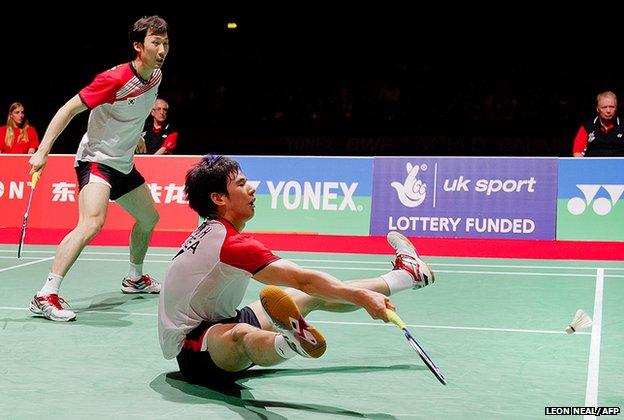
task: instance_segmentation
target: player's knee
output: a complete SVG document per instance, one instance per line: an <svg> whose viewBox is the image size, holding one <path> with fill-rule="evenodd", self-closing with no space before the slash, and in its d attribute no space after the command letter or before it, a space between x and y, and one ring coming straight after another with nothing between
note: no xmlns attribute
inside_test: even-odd
<svg viewBox="0 0 624 420"><path fill-rule="evenodd" d="M256 329L256 328L248 324L243 323L239 323L234 326L230 331L232 341L236 344L243 342L246 335L250 332Z"/></svg>
<svg viewBox="0 0 624 420"><path fill-rule="evenodd" d="M160 219L160 216L158 212L155 212L151 221L152 228L154 228Z"/></svg>
<svg viewBox="0 0 624 420"><path fill-rule="evenodd" d="M245 348L245 339L247 335L251 332L257 329L251 325L243 323L239 323L230 330L230 334L233 345L239 353L243 353Z"/></svg>
<svg viewBox="0 0 624 420"><path fill-rule="evenodd" d="M143 214L139 221L138 219L137 222L139 223L143 230L148 231L149 231L153 230L160 219L160 215L155 210L154 212L144 215Z"/></svg>
<svg viewBox="0 0 624 420"><path fill-rule="evenodd" d="M83 224L85 235L88 239L90 239L97 235L100 232L104 225L105 220L104 218L100 218L94 217L96 218L88 218Z"/></svg>

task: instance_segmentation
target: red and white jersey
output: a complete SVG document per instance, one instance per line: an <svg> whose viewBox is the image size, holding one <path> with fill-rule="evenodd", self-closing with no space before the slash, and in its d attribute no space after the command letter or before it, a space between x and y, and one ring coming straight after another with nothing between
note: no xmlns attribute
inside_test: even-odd
<svg viewBox="0 0 624 420"><path fill-rule="evenodd" d="M181 349L186 335L199 326L202 321L212 322L234 317L248 287L251 276L279 258L261 243L249 235L239 233L229 222L221 219L206 221L187 239L169 267L160 292L158 316L159 322L158 329L161 348L166 359L174 358Z"/></svg>
<svg viewBox="0 0 624 420"><path fill-rule="evenodd" d="M126 174L130 172L133 166L133 156L146 119L150 112L157 98L158 88L162 79L161 69L155 69L149 81L143 81L135 71L130 63L124 63L97 75L93 81L79 92L81 100L91 111L89 117L87 131L81 141L76 156L76 160L96 162L105 164Z"/></svg>

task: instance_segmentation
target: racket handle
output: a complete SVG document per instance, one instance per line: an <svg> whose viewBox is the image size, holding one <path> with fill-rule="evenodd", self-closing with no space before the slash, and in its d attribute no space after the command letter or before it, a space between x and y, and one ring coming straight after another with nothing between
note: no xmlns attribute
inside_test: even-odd
<svg viewBox="0 0 624 420"><path fill-rule="evenodd" d="M394 324L398 327L402 329L405 328L406 325L397 314L393 311L389 309L386 309L386 313L389 321L390 322Z"/></svg>
<svg viewBox="0 0 624 420"><path fill-rule="evenodd" d="M31 183L31 188L34 189L41 175L41 170L37 171L32 174Z"/></svg>

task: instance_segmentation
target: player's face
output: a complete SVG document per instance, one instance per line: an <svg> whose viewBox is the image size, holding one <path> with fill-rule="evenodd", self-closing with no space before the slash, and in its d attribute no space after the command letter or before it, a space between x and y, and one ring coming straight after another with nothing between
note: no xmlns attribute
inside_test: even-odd
<svg viewBox="0 0 624 420"><path fill-rule="evenodd" d="M255 189L246 181L248 181L244 173L239 172L232 177L231 177L227 185L228 197L224 198L227 203L226 218L237 223L243 223L252 218L255 210Z"/></svg>
<svg viewBox="0 0 624 420"><path fill-rule="evenodd" d="M169 40L167 34L155 35L149 30L142 45L139 45L139 58L148 68L161 68L169 50Z"/></svg>

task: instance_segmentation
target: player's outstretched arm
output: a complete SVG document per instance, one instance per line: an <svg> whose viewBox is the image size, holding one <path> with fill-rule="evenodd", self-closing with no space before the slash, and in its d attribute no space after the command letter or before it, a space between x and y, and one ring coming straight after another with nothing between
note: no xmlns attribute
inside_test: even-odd
<svg viewBox="0 0 624 420"><path fill-rule="evenodd" d="M55 141L69 123L73 117L87 108L78 95L75 95L58 110L47 127L38 150L32 156L28 162L31 166L30 175L44 167L49 153Z"/></svg>
<svg viewBox="0 0 624 420"><path fill-rule="evenodd" d="M324 299L350 303L364 308L372 318L388 321L386 309L395 309L395 307L387 296L367 289L351 286L347 283L342 282L329 274L321 271L305 269L288 260L280 259L270 264L255 274L254 278L265 284L292 287L300 290L310 295Z"/></svg>

